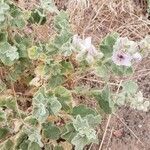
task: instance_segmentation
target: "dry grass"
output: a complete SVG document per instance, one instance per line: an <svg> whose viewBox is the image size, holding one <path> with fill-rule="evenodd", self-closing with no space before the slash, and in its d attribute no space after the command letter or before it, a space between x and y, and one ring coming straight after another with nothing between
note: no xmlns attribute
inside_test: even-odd
<svg viewBox="0 0 150 150"><path fill-rule="evenodd" d="M150 20L146 19L148 18L142 14L143 10L143 4L142 7L140 2L138 6L133 0L87 0L87 4L86 5L80 4L79 0L70 0L67 5L67 7L71 17L71 21L73 25L74 32L76 33L76 32L84 36L85 35L92 36L95 42L99 42L102 38L111 32L116 32L120 33L121 36L126 36L131 38L132 39L140 39L144 37L146 35L150 33Z"/></svg>

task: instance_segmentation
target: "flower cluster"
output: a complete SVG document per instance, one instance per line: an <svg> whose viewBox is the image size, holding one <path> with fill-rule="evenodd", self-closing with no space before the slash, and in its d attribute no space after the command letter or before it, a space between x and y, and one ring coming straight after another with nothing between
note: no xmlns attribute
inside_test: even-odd
<svg viewBox="0 0 150 150"><path fill-rule="evenodd" d="M84 38L86 39L81 39L78 35L74 35L73 40L73 44L76 48L81 50L77 55L77 60L82 61L84 57L86 61L90 64L94 62L95 58L102 58L103 56L103 55L101 52L97 51L97 50L93 44L92 43L92 38L90 37Z"/></svg>
<svg viewBox="0 0 150 150"><path fill-rule="evenodd" d="M122 38L123 37L118 38L113 47L112 61L117 65L120 66L124 66L129 67L131 66L133 61L135 61L137 62L142 60L142 56L139 51L139 50L146 49L147 51L150 49L150 45L149 42L150 38L148 36L140 42L138 43L130 40L126 37ZM81 39L78 35L74 35L73 38L73 42L72 42L75 48L76 48L81 51L79 51L76 57L78 61L82 61L84 59L90 64L92 64L95 60L97 58L101 58L103 57L103 53L97 50L93 44L92 43L92 38L90 37L84 38L86 39Z"/></svg>
<svg viewBox="0 0 150 150"><path fill-rule="evenodd" d="M138 51L139 51L139 47L137 43L133 41L131 41L126 37L124 38L118 38L113 48L113 52L112 59L115 64L119 66L125 66L130 67L132 65L132 61L134 60L136 61L140 61L142 60L142 56L141 55Z"/></svg>

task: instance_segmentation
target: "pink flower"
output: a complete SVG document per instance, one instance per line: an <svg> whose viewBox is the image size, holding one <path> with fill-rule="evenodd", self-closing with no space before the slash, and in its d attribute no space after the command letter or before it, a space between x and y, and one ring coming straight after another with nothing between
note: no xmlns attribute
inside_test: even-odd
<svg viewBox="0 0 150 150"><path fill-rule="evenodd" d="M119 51L114 51L112 58L113 61L116 65L121 66L125 66L130 67L131 65L132 56L128 53L127 52Z"/></svg>

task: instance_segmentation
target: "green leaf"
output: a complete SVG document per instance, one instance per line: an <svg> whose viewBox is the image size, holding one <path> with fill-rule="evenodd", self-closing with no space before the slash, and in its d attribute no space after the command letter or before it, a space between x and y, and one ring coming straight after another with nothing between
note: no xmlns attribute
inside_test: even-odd
<svg viewBox="0 0 150 150"><path fill-rule="evenodd" d="M109 35L104 38L100 45L100 49L104 55L105 58L108 58L112 56L113 49L113 45L114 45L118 37L118 34L117 33L113 33Z"/></svg>
<svg viewBox="0 0 150 150"><path fill-rule="evenodd" d="M28 147L28 150L41 150L40 146L36 143L35 142L31 142Z"/></svg>
<svg viewBox="0 0 150 150"><path fill-rule="evenodd" d="M72 34L65 29L64 29L62 30L61 30L60 34L57 36L55 38L53 42L54 42L55 46L59 48L60 49L61 48L62 53L65 54L65 53L67 54L63 56L69 56L72 52L70 48L69 50L70 44L71 43L69 43L71 38L72 36ZM68 45L69 44L69 47ZM68 51L70 52L67 52Z"/></svg>
<svg viewBox="0 0 150 150"><path fill-rule="evenodd" d="M79 115L75 117L77 118L73 120L73 125L76 131L79 131L83 129L84 128L89 128L89 125L87 120L80 117L82 116Z"/></svg>
<svg viewBox="0 0 150 150"><path fill-rule="evenodd" d="M16 150L27 150L30 142L29 140L27 140L23 141L20 145L20 148Z"/></svg>
<svg viewBox="0 0 150 150"><path fill-rule="evenodd" d="M46 93L45 89L43 88L44 87L40 88L34 96L33 101L33 115L38 121L43 122L45 121L50 114L54 114L55 115L60 111L62 107L60 102L56 99L58 98L56 97L51 94Z"/></svg>
<svg viewBox="0 0 150 150"><path fill-rule="evenodd" d="M112 100L110 98L110 92L108 88L109 87L105 87L100 93L100 91L98 92L94 92L93 95L94 97L97 101L99 105L99 106L105 113L110 114L113 112L114 108L114 104Z"/></svg>
<svg viewBox="0 0 150 150"><path fill-rule="evenodd" d="M46 20L46 17L43 11L43 9L34 9L36 10L32 10L30 18L29 17L29 22L32 23L37 23L41 25L45 24Z"/></svg>
<svg viewBox="0 0 150 150"><path fill-rule="evenodd" d="M75 145L75 149L83 149L84 146L91 143L92 142L97 143L98 141L97 137L96 132L93 128L94 126L98 124L99 121L95 121L100 117L95 117L92 115L91 115L87 117L81 118L82 117L78 115L73 121L73 125L76 130L77 131L78 131L77 135L72 139L71 143ZM91 122L94 121L93 123ZM93 118L90 118L91 117Z"/></svg>
<svg viewBox="0 0 150 150"><path fill-rule="evenodd" d="M61 68L62 68L60 63L56 61L52 60L47 60L46 63L45 68L44 66L45 75L51 75L51 77L58 75L61 75Z"/></svg>
<svg viewBox="0 0 150 150"><path fill-rule="evenodd" d="M46 120L49 114L48 110L46 109L47 101L48 101L45 91L45 90L43 87L39 89L35 94L33 100L33 112L32 112L34 117L40 122L42 123L43 122Z"/></svg>
<svg viewBox="0 0 150 150"><path fill-rule="evenodd" d="M6 85L0 78L0 93L4 91L5 89L6 91Z"/></svg>
<svg viewBox="0 0 150 150"><path fill-rule="evenodd" d="M5 22L5 15L10 8L9 5L3 2L0 2L0 22L1 24L4 20Z"/></svg>
<svg viewBox="0 0 150 150"><path fill-rule="evenodd" d="M60 131L58 127L57 127L53 124L49 122L48 123L44 123L43 126L43 133L45 138L47 138L55 140L59 139L60 135Z"/></svg>
<svg viewBox="0 0 150 150"><path fill-rule="evenodd" d="M32 113L35 118L41 123L45 122L45 121L49 115L49 114L48 110L47 110L45 105L41 103L37 104L34 104L33 111Z"/></svg>
<svg viewBox="0 0 150 150"><path fill-rule="evenodd" d="M4 21L5 21L5 17L3 13L1 14L0 15L0 23Z"/></svg>
<svg viewBox="0 0 150 150"><path fill-rule="evenodd" d="M110 74L109 69L104 65L100 65L102 66L98 66L94 69L96 70L96 75L101 77L104 78L108 79L110 75L108 74Z"/></svg>
<svg viewBox="0 0 150 150"><path fill-rule="evenodd" d="M133 74L134 72L134 71L132 67L129 67L125 69L124 74L128 76Z"/></svg>
<svg viewBox="0 0 150 150"><path fill-rule="evenodd" d="M18 16L20 17L17 17L12 20L11 21L11 25L15 27L18 27L20 29L24 28L26 24L26 23L23 17L22 16Z"/></svg>
<svg viewBox="0 0 150 150"><path fill-rule="evenodd" d="M75 150L83 150L84 146L85 146L91 143L87 138L86 136L82 136L79 134L77 134L72 140L71 142L74 146L75 144Z"/></svg>
<svg viewBox="0 0 150 150"><path fill-rule="evenodd" d="M64 150L62 146L56 146L55 145L54 150Z"/></svg>
<svg viewBox="0 0 150 150"><path fill-rule="evenodd" d="M31 115L32 116L28 116L23 120L30 125L35 126L39 123L38 122L36 118L35 118Z"/></svg>
<svg viewBox="0 0 150 150"><path fill-rule="evenodd" d="M115 101L116 104L120 106L125 105L126 97L126 93L122 92L124 93L119 93L117 96L116 100Z"/></svg>
<svg viewBox="0 0 150 150"><path fill-rule="evenodd" d="M13 150L14 146L14 142L13 144L12 140L8 139L6 142L1 145L0 144L1 150Z"/></svg>
<svg viewBox="0 0 150 150"><path fill-rule="evenodd" d="M41 140L42 140L42 136L40 132L42 132L37 128L29 126L23 126L23 128L22 128L25 134L26 133L28 136L28 140L31 142L35 142L36 143L41 147L43 147L43 144Z"/></svg>
<svg viewBox="0 0 150 150"><path fill-rule="evenodd" d="M15 100L12 96L4 96L6 95L0 97L0 107L5 107L12 110L16 113L17 113L16 101Z"/></svg>
<svg viewBox="0 0 150 150"><path fill-rule="evenodd" d="M123 83L122 88L123 86L123 91L128 93L131 94L135 94L137 92L138 88L137 82L136 84L134 81L127 81Z"/></svg>
<svg viewBox="0 0 150 150"><path fill-rule="evenodd" d="M16 45L18 49L19 56L22 58L28 58L28 54L27 50L30 46L31 48L31 45L32 43L30 38L25 36L23 36L23 37L17 34L18 35L15 35L14 39L16 43Z"/></svg>
<svg viewBox="0 0 150 150"><path fill-rule="evenodd" d="M16 138L15 141L15 150L21 150L19 149L23 150L27 150L28 146L29 143L27 134L26 134L23 132L19 132L19 133Z"/></svg>
<svg viewBox="0 0 150 150"><path fill-rule="evenodd" d="M0 108L0 122L6 121L6 113L2 110Z"/></svg>
<svg viewBox="0 0 150 150"><path fill-rule="evenodd" d="M115 75L122 76L124 75L126 68L127 67L122 66L118 66L113 63L111 63L111 67L112 71Z"/></svg>
<svg viewBox="0 0 150 150"><path fill-rule="evenodd" d="M31 48L27 49L29 58L35 60L36 58L37 60L40 55L41 51L41 50L36 46L32 46Z"/></svg>
<svg viewBox="0 0 150 150"><path fill-rule="evenodd" d="M72 63L71 62L63 61L61 63L62 67L61 72L64 74L68 74L73 73L74 69Z"/></svg>
<svg viewBox="0 0 150 150"><path fill-rule="evenodd" d="M9 5L3 2L0 2L0 10L2 11L6 11L10 9Z"/></svg>
<svg viewBox="0 0 150 150"><path fill-rule="evenodd" d="M14 46L12 46L8 43L4 43L0 45L0 58L2 62L6 65L10 66L14 64L16 60L20 59L19 58L19 55L17 51L17 48Z"/></svg>
<svg viewBox="0 0 150 150"><path fill-rule="evenodd" d="M12 17L14 18L19 16L22 15L21 9L12 3L11 3L10 7L10 11L9 11Z"/></svg>
<svg viewBox="0 0 150 150"><path fill-rule="evenodd" d="M96 111L84 105L80 105L73 108L73 110L72 115L74 116L81 115L79 116L84 117L90 114L95 115L97 114Z"/></svg>
<svg viewBox="0 0 150 150"><path fill-rule="evenodd" d="M33 98L33 102L37 104L39 103L46 104L48 100L47 101L47 96L46 89L44 87L40 87L42 88L38 88L40 89L35 93Z"/></svg>
<svg viewBox="0 0 150 150"><path fill-rule="evenodd" d="M95 128L96 126L100 124L101 120L101 116L99 115L95 116L92 114L87 115L86 117L84 117L87 121L89 125L89 126Z"/></svg>
<svg viewBox="0 0 150 150"><path fill-rule="evenodd" d="M68 123L67 125L66 123L64 130L61 135L62 138L70 142L71 142L71 141L73 138L77 133L77 132L74 127L72 123Z"/></svg>
<svg viewBox="0 0 150 150"><path fill-rule="evenodd" d="M57 115L59 111L60 111L62 107L60 102L58 101L56 97L51 97L50 99L49 97L49 101L47 107L47 108L49 112L49 114L52 114Z"/></svg>
<svg viewBox="0 0 150 150"><path fill-rule="evenodd" d="M5 137L6 139L7 134L8 136L9 130L10 129L6 128L2 127L4 128L0 128L0 140L4 139Z"/></svg>
<svg viewBox="0 0 150 150"><path fill-rule="evenodd" d="M69 18L68 14L64 11L60 11L62 12L59 12L57 16L55 17L54 22L55 28L59 31L61 31L63 29L70 29Z"/></svg>
<svg viewBox="0 0 150 150"><path fill-rule="evenodd" d="M54 88L63 84L65 79L64 76L60 75L55 75L51 76L51 77L48 81L47 88L49 89L50 88Z"/></svg>
<svg viewBox="0 0 150 150"><path fill-rule="evenodd" d="M7 32L0 32L0 42L7 42L7 38L8 36Z"/></svg>
<svg viewBox="0 0 150 150"><path fill-rule="evenodd" d="M70 39L71 35L69 32L68 41L62 45L61 50L62 55L66 57L68 56L72 56L70 55L74 52L73 51L71 43L71 37ZM64 36L63 37L64 39Z"/></svg>
<svg viewBox="0 0 150 150"><path fill-rule="evenodd" d="M55 95L61 104L62 105L62 109L66 111L70 111L70 110L72 106L72 95L70 91L64 87L60 86L56 88L55 91Z"/></svg>

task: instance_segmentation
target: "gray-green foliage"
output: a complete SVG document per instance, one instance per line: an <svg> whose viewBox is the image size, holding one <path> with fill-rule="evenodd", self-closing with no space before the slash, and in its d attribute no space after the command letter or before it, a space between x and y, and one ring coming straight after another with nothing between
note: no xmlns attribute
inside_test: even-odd
<svg viewBox="0 0 150 150"><path fill-rule="evenodd" d="M46 89L42 88L38 90L33 99L33 107L34 105L33 112L33 116L35 116L36 117L38 121L42 122L46 122L45 121L50 114L52 114L57 115L57 114L60 110L62 108L61 103L56 99L58 98L52 95L48 95L45 90Z"/></svg>
<svg viewBox="0 0 150 150"><path fill-rule="evenodd" d="M73 143L71 144L74 144L76 149L78 150L82 150L86 144L87 145L91 143L91 142L96 143L98 143L97 134L96 136L96 131L94 130L94 126L95 127L99 124L101 120L100 116L88 115L82 119L80 115L77 115L76 119L73 121L73 125L75 129L77 132L76 137L75 135L71 142Z"/></svg>
<svg viewBox="0 0 150 150"><path fill-rule="evenodd" d="M3 2L0 2L0 23L4 22L5 21L5 17L7 13L7 12L9 9L10 8L8 4Z"/></svg>
<svg viewBox="0 0 150 150"><path fill-rule="evenodd" d="M2 62L6 65L10 66L14 64L16 60L20 59L19 58L19 55L17 51L17 48L14 46L12 46L8 43L4 43L0 44L0 58Z"/></svg>
<svg viewBox="0 0 150 150"><path fill-rule="evenodd" d="M116 104L121 106L124 105L129 104L131 108L144 111L148 111L148 109L150 105L149 101L144 99L142 92L140 91L138 91L138 86L135 82L131 81L127 81L123 83L122 84L122 89L116 96Z"/></svg>
<svg viewBox="0 0 150 150"><path fill-rule="evenodd" d="M99 53L103 52L104 57L89 57L87 62L91 62L90 58L94 59L94 63L87 63L86 57L81 61L77 61L77 56L82 49L77 50L73 44L73 32L70 23L69 15L66 11L58 10L55 5L53 0L41 0L38 6L31 10L24 10L12 1L6 0L0 0L0 142L1 140L0 149L5 150L39 150L44 149L48 150L52 149L56 150L71 149L74 145L76 150L83 150L86 145L99 142L96 128L101 122L102 117L100 113L110 114L114 112L116 105L127 105L135 109L149 111L149 103L138 90L137 84L133 81L123 81L121 85L112 81L119 76L118 80L122 77L130 76L133 72L133 67L118 66L112 62L113 47L119 36L115 33L106 36L100 45ZM53 35L45 41L40 41L34 32L33 27L42 27L50 22L48 16L53 17L50 26L55 30ZM85 40L80 39L81 45L85 53L90 53L91 47L94 51L95 46L91 43L89 52L84 49L86 47ZM149 49L149 44L147 38L142 45ZM90 81L90 86L83 85L85 79ZM97 76L96 79L92 80L86 75L90 73L93 77ZM90 107L84 104L84 98L90 102ZM78 97L79 95L82 99L83 104L79 104ZM95 86L95 83L101 84L101 86ZM70 145L69 149L65 144Z"/></svg>
<svg viewBox="0 0 150 150"><path fill-rule="evenodd" d="M114 109L114 103L111 97L111 94L109 89L107 85L102 91L94 91L93 94L94 97L97 101L99 105L99 106L105 113L110 114L114 111L115 107Z"/></svg>

